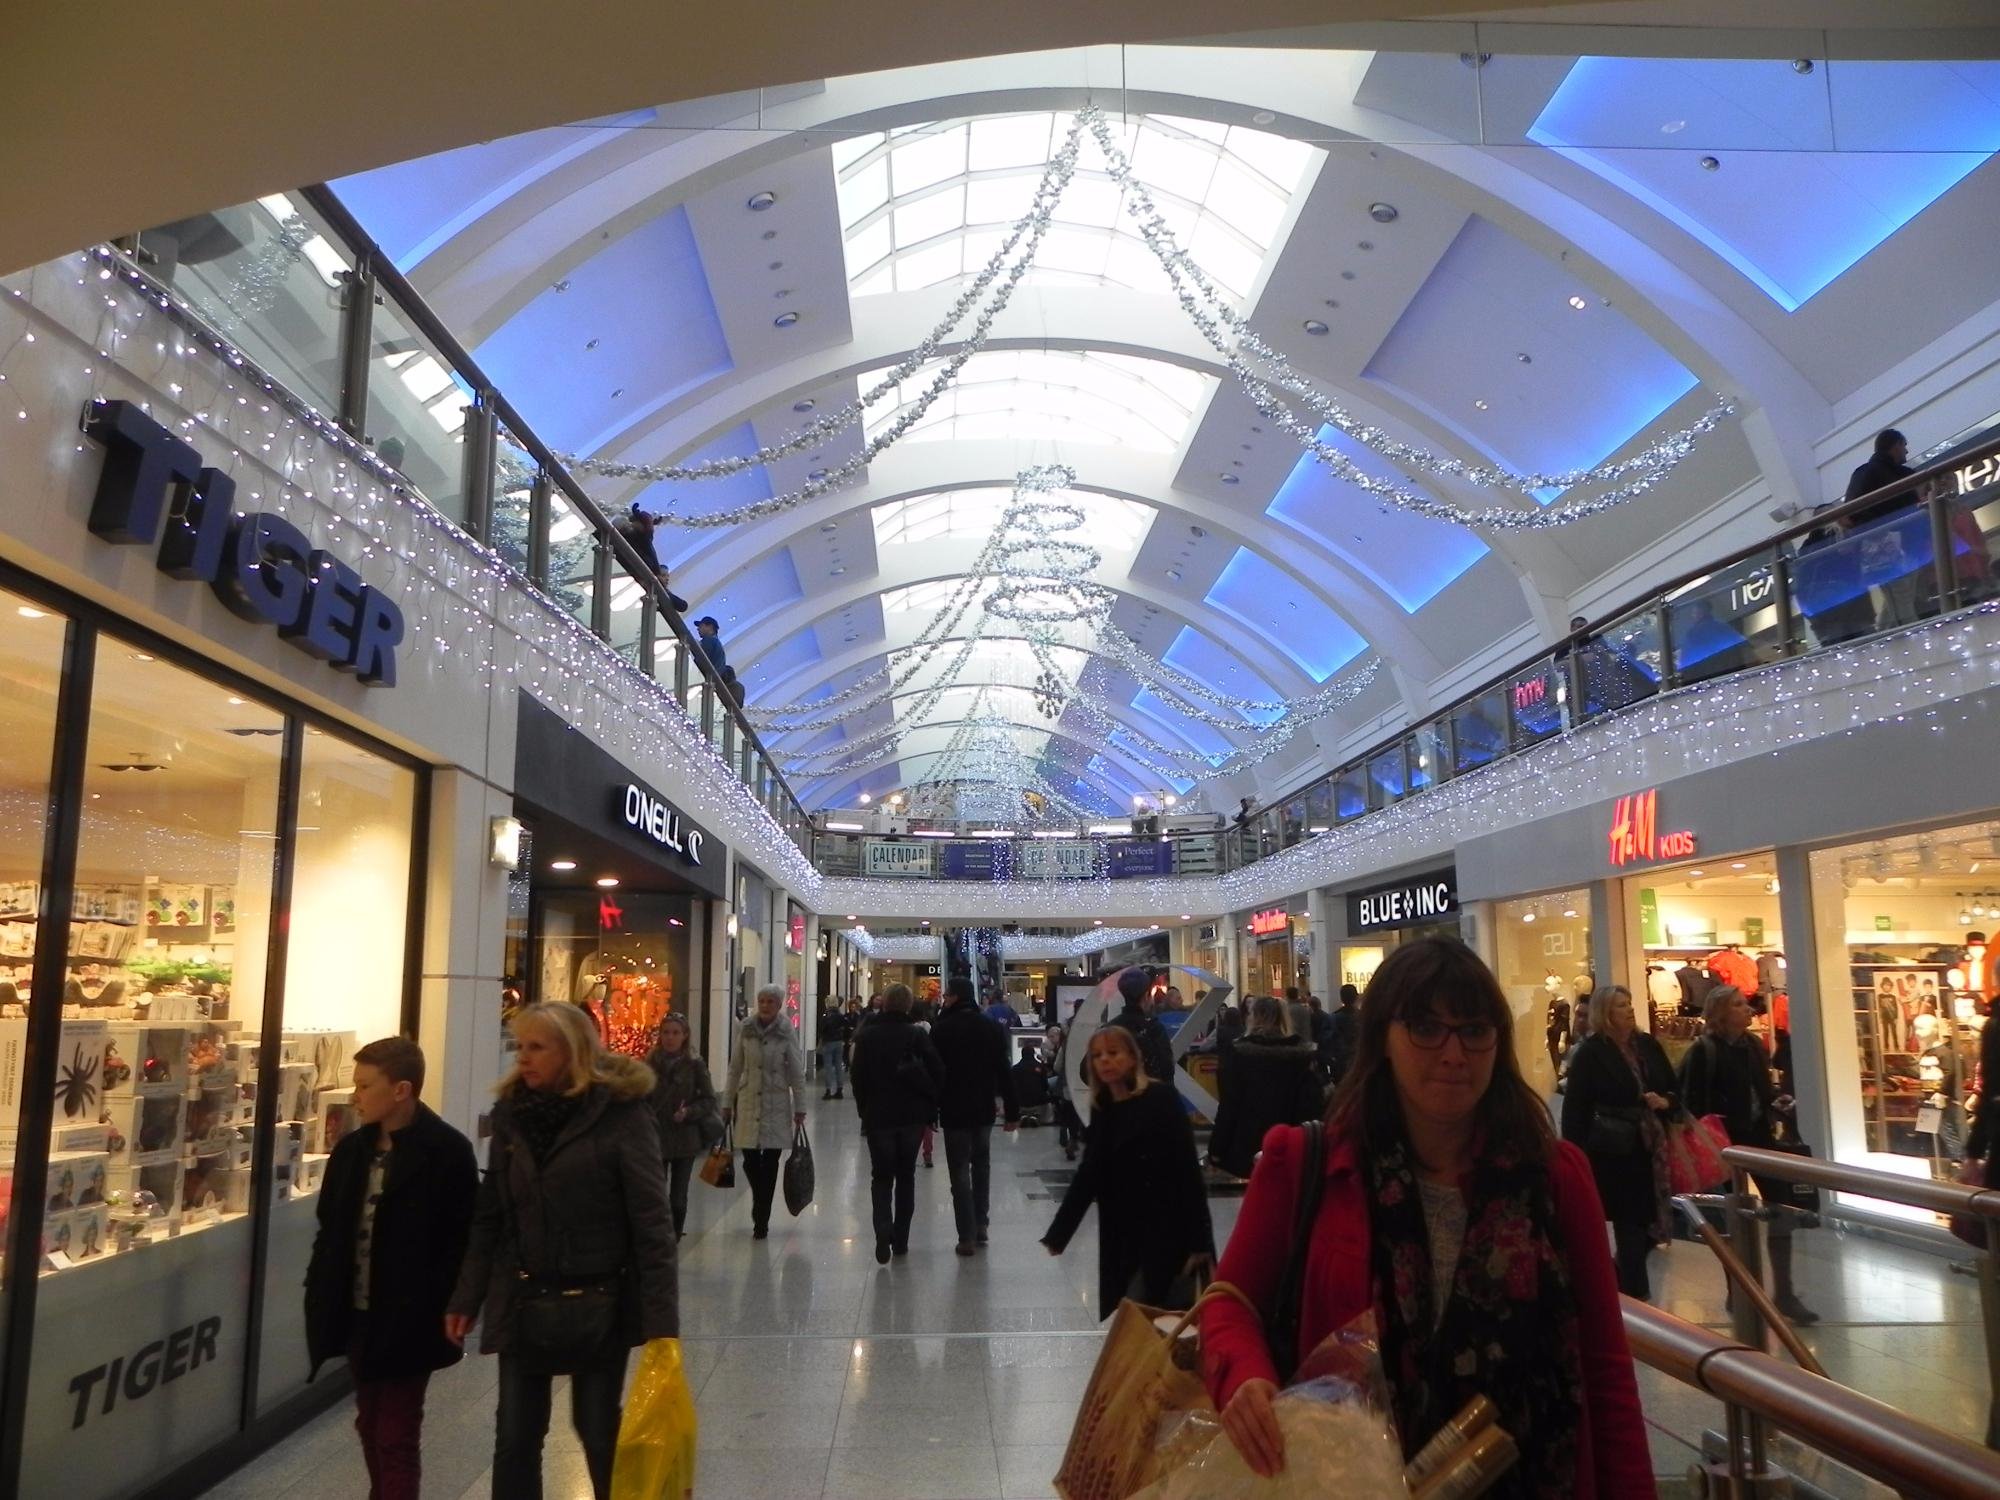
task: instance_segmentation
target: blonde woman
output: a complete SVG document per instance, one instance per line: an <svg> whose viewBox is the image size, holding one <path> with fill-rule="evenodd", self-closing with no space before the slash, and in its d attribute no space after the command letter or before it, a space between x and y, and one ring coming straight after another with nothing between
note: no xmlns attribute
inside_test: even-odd
<svg viewBox="0 0 2000 1500"><path fill-rule="evenodd" d="M1088 1048L1093 1112L1085 1134L1084 1157L1043 1242L1052 1256L1061 1254L1094 1201L1099 1211L1099 1316L1108 1316L1127 1295L1153 1306L1188 1305L1175 1284L1214 1257L1212 1228L1191 1125L1172 1087L1146 1077L1137 1040L1128 1028L1107 1024L1092 1035Z"/></svg>
<svg viewBox="0 0 2000 1500"><path fill-rule="evenodd" d="M481 1351L501 1356L492 1493L494 1500L540 1500L542 1447L550 1419L552 1378L570 1376L573 1420L597 1500L608 1497L628 1352L634 1344L678 1334L676 1249L659 1140L649 1102L655 1076L643 1063L603 1050L591 1020L573 1004L541 1004L522 1009L513 1022L516 1066L498 1086L488 1170L479 1189L466 1258L445 1319L447 1337L459 1344L482 1319Z"/></svg>

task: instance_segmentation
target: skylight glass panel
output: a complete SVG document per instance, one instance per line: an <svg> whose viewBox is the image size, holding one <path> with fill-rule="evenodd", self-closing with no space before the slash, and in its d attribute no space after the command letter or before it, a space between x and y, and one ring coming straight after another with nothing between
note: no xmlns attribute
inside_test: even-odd
<svg viewBox="0 0 2000 1500"><path fill-rule="evenodd" d="M886 257L893 248L893 237L891 224L887 218L880 218L855 234L848 240L848 253L853 264L866 268L874 267Z"/></svg>
<svg viewBox="0 0 2000 1500"><path fill-rule="evenodd" d="M938 397L906 440L961 440L970 438L1061 439L1114 444L1158 452L1176 452L1214 377L1159 361L1083 352L1025 350L981 353L966 362L956 383ZM881 431L927 388L936 368L928 365L866 410L869 436Z"/></svg>
<svg viewBox="0 0 2000 1500"><path fill-rule="evenodd" d="M995 487L950 491L877 505L871 513L877 547L954 540L985 540L999 523L1012 495L1009 490ZM1082 530L1094 545L1126 550L1136 549L1155 516L1155 508L1136 501L1084 491L1068 491L1061 498L1082 508L1087 520Z"/></svg>
<svg viewBox="0 0 2000 1500"><path fill-rule="evenodd" d="M886 137L879 133L857 136L834 142L831 148L832 161L836 171L844 171L883 143Z"/></svg>
<svg viewBox="0 0 2000 1500"><path fill-rule="evenodd" d="M963 268L962 242L953 238L912 253L895 268L900 287L904 290L913 290L954 279Z"/></svg>
<svg viewBox="0 0 2000 1500"><path fill-rule="evenodd" d="M941 235L979 236L978 246L966 245L956 277L977 275L1005 233L1029 209L1038 179L1073 117L1043 113L949 121L872 136L835 154L852 295L936 285L943 258L929 254L907 274L903 262L925 253ZM1113 127L1164 221L1219 285L1239 300L1246 296L1284 221L1290 198L1321 154L1312 147L1249 129L1163 116L1148 116ZM1058 228L1045 236L1027 280L1056 285L1106 284L1153 292L1165 289L1165 276L1147 250L1094 141L1086 138L1078 170L1056 208ZM891 222L890 275L883 276L878 222ZM930 201L943 186L955 192L946 204Z"/></svg>

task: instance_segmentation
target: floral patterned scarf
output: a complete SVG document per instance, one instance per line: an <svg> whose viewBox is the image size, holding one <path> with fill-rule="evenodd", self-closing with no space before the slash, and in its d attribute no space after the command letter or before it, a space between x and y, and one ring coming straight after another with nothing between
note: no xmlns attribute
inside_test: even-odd
<svg viewBox="0 0 2000 1500"><path fill-rule="evenodd" d="M1406 1456L1413 1454L1475 1395L1488 1396L1499 1410L1499 1424L1516 1440L1522 1459L1487 1493L1516 1500L1556 1500L1572 1493L1580 1423L1582 1380L1578 1321L1566 1263L1556 1244L1548 1168L1507 1159L1484 1163L1469 1180L1464 1240L1441 1321L1433 1318L1433 1266L1421 1195L1408 1147L1398 1140L1369 1164L1373 1273L1383 1366Z"/></svg>

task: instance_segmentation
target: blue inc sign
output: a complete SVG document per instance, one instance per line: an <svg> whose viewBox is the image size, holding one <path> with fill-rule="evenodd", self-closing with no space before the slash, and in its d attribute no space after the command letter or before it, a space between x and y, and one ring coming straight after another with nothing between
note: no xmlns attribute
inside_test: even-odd
<svg viewBox="0 0 2000 1500"><path fill-rule="evenodd" d="M202 465L199 453L134 404L123 401L97 401L86 409L83 431L107 450L88 525L93 533L111 542L158 546L157 566L171 577L207 582L226 606L246 621L271 624L287 642L370 685L395 686L395 651L405 635L404 619L396 603L329 552L315 548L296 526L275 514L235 512L235 481L220 470Z"/></svg>

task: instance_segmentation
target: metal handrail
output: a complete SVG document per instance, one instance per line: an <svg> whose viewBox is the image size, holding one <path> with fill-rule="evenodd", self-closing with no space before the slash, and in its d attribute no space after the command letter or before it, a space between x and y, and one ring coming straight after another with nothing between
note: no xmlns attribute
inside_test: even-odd
<svg viewBox="0 0 2000 1500"><path fill-rule="evenodd" d="M640 584L655 605L656 618L663 619L748 744L755 749L802 822L808 816L781 769L678 614L665 603L664 592L639 555L549 447L537 435L449 329L329 187L314 183L297 191L359 262L365 262L374 285L481 395L511 435L567 497L591 529L597 543L610 549L632 580Z"/></svg>
<svg viewBox="0 0 2000 1500"><path fill-rule="evenodd" d="M1734 1418L1740 1413L1784 1431L1860 1473L1916 1500L1968 1500L2000 1494L2000 1455L1933 1427L1879 1400L1784 1363L1760 1351L1625 1296L1621 1306L1627 1341L1636 1360L1720 1400ZM1735 1473L1750 1456L1732 1443L1731 1468ZM1751 1449L1761 1449L1760 1434L1751 1431Z"/></svg>
<svg viewBox="0 0 2000 1500"><path fill-rule="evenodd" d="M1730 1145L1721 1153L1726 1164L1757 1176L1892 1202L1945 1215L2000 1221L2000 1191L1901 1175L1756 1147Z"/></svg>

